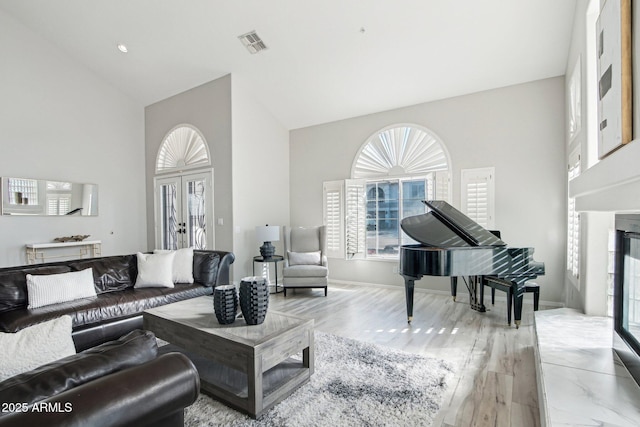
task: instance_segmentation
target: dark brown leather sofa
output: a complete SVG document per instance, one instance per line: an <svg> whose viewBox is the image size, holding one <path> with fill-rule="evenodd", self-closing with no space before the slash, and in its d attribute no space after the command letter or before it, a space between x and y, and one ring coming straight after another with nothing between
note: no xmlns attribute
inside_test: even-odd
<svg viewBox="0 0 640 427"><path fill-rule="evenodd" d="M142 312L147 309L166 304L210 294L216 285L229 284L229 269L235 258L234 253L222 251L204 251L194 250L193 272L195 283L191 284L177 283L174 288L145 288L137 289L133 288L137 275L137 255L113 256L34 265L0 268L0 332L16 332L29 326L67 314L73 318L73 337L77 352L114 339L133 330L142 328ZM97 298L88 298L45 306L35 309L28 309L26 275L53 274L83 270L92 267Z"/></svg>
<svg viewBox="0 0 640 427"><path fill-rule="evenodd" d="M93 427L120 426L184 426L184 408L190 405L197 399L199 391L199 376L191 361L181 353L168 353L158 357L158 349L154 334L147 331L135 330L119 339L59 360L0 382L0 401L5 409L0 412L0 427L53 426L89 426Z"/></svg>
<svg viewBox="0 0 640 427"><path fill-rule="evenodd" d="M214 286L229 283L229 269L235 258L232 252L216 251L194 251L193 272L195 284L176 283L174 288L134 288L137 272L137 255L114 256L16 267L0 268L0 332L13 332L64 315L72 316L73 323L73 338L77 354L0 382L0 403L26 403L27 411L0 412L0 426L175 426L183 425L183 409L195 401L199 391L199 376L191 361L182 354L170 353L159 356L155 338L151 332L142 331L142 312L146 309L212 293ZM93 269L94 280L97 296L28 310L26 274L52 274L83 270L89 267ZM39 405L45 405L45 411L32 411Z"/></svg>

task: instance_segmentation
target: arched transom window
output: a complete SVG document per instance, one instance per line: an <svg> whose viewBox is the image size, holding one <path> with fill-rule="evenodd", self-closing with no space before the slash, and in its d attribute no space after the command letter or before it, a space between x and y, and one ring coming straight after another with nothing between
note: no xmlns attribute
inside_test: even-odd
<svg viewBox="0 0 640 427"><path fill-rule="evenodd" d="M179 125L171 130L164 139L158 153L156 164L156 173L160 173L179 170L186 168L190 168L210 165L211 162L206 142L200 131L192 125Z"/></svg>
<svg viewBox="0 0 640 427"><path fill-rule="evenodd" d="M352 178L368 179L389 176L412 175L422 175L437 171L448 170L449 166L448 155L438 137L428 130L411 125L402 125L384 129L371 136L361 148L354 161L352 168Z"/></svg>

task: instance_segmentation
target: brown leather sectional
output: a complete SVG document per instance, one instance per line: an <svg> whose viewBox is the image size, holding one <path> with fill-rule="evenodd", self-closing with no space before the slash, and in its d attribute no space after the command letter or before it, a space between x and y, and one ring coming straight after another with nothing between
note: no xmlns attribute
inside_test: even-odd
<svg viewBox="0 0 640 427"><path fill-rule="evenodd" d="M232 252L216 251L194 251L194 284L175 284L175 288L133 288L137 274L137 255L114 256L27 266L0 268L0 332L14 332L32 325L67 314L73 318L73 338L78 353L34 370L0 382L0 402L27 403L30 409L39 402L50 403L49 409L61 408L61 411L26 411L0 414L0 426L55 425L78 425L105 426L120 425L143 426L172 426L183 425L183 409L195 401L199 391L199 376L191 361L178 352L158 356L156 340L152 333L142 330L142 312L146 309L212 293L214 286L229 283L229 269L235 258ZM92 267L97 298L88 298L31 309L27 308L26 274L52 274L83 270ZM72 411L63 411L71 406Z"/></svg>

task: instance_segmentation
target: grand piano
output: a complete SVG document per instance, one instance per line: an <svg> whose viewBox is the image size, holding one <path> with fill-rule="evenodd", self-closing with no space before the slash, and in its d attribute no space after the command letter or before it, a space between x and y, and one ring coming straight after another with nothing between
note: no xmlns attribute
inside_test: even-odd
<svg viewBox="0 0 640 427"><path fill-rule="evenodd" d="M405 218L401 221L401 227L408 236L421 243L401 246L399 273L403 276L405 283L407 315L409 324L413 318L413 301L415 281L425 276L451 276L451 290L454 301L456 297L458 277L462 277L469 291L471 308L481 312L487 311L484 302L484 286L489 285L506 291L509 311L508 318L510 323L512 301L516 327L520 327L523 296L527 281L545 274L544 263L533 261L534 248L510 248L498 237L500 233L487 230L444 201L423 201L430 209L427 213Z"/></svg>

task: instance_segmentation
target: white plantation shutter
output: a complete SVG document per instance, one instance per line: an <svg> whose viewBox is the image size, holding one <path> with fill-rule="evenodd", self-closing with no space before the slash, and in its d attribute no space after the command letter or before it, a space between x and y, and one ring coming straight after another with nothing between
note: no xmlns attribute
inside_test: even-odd
<svg viewBox="0 0 640 427"><path fill-rule="evenodd" d="M341 180L323 182L323 220L326 227L327 247L327 257L347 259L363 258L365 254L366 234L366 206L365 194L366 184L364 180Z"/></svg>
<svg viewBox="0 0 640 427"><path fill-rule="evenodd" d="M47 215L58 215L58 206L57 199L53 198L48 198L47 201Z"/></svg>
<svg viewBox="0 0 640 427"><path fill-rule="evenodd" d="M60 196L58 200L58 209L59 215L63 215L71 211L71 197L69 196Z"/></svg>
<svg viewBox="0 0 640 427"><path fill-rule="evenodd" d="M165 137L158 151L158 156L156 160L156 173L159 173L177 170L187 167L210 165L211 162L206 142L200 131L192 125L185 124L177 126Z"/></svg>
<svg viewBox="0 0 640 427"><path fill-rule="evenodd" d="M429 188L428 194L429 196L434 195L433 199L437 200L450 201L450 175L449 171L436 171L434 175L435 175L435 181L433 189ZM431 180L428 181L431 182Z"/></svg>
<svg viewBox="0 0 640 427"><path fill-rule="evenodd" d="M467 183L466 187L467 191L466 200L466 214L484 227L487 227L489 222L489 215L487 203L488 203L488 180L474 180Z"/></svg>
<svg viewBox="0 0 640 427"><path fill-rule="evenodd" d="M365 194L366 188L366 184L364 180L345 180L345 186L346 192L345 196L346 202L346 256L348 259L357 258L363 258L365 254L366 234L366 199Z"/></svg>
<svg viewBox="0 0 640 427"><path fill-rule="evenodd" d="M580 218L578 213L575 208L575 198L568 198L567 226L568 233L567 238L567 268L575 278L579 277L579 260L580 232ZM570 181L580 174L580 156L574 153L568 167L568 181Z"/></svg>
<svg viewBox="0 0 640 427"><path fill-rule="evenodd" d="M567 268L574 277L578 277L579 271L579 232L580 228L579 219L579 215L575 209L575 198L570 198L568 202L568 231L567 254Z"/></svg>
<svg viewBox="0 0 640 427"><path fill-rule="evenodd" d="M331 181L323 183L323 221L326 228L327 252L327 257L338 258L344 258L345 252L343 242L344 228L343 217L343 197L344 181Z"/></svg>
<svg viewBox="0 0 640 427"><path fill-rule="evenodd" d="M485 228L491 229L495 226L494 217L494 168L480 168L476 169L466 169L462 170L462 212L477 223Z"/></svg>
<svg viewBox="0 0 640 427"><path fill-rule="evenodd" d="M47 195L47 215L64 215L71 210L71 195Z"/></svg>

